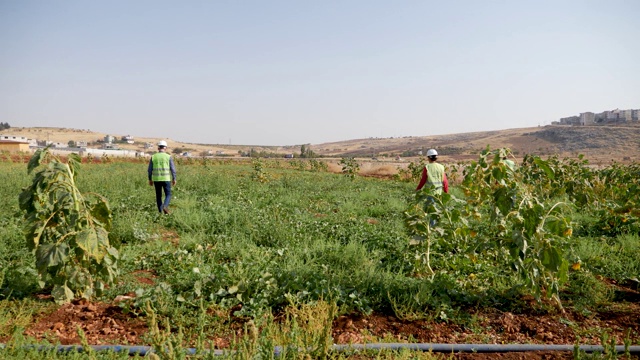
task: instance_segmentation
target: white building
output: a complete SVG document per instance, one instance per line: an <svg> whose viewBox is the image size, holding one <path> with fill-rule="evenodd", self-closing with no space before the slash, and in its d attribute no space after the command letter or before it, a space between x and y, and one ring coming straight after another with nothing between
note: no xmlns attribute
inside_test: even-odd
<svg viewBox="0 0 640 360"><path fill-rule="evenodd" d="M37 145L37 141L34 139L29 139L23 136L7 135L1 135L0 133L0 140L5 142L10 141L25 143L27 143L30 145Z"/></svg>
<svg viewBox="0 0 640 360"><path fill-rule="evenodd" d="M633 110L621 110L619 114L619 120L623 121L627 121L629 122L633 120Z"/></svg>
<svg viewBox="0 0 640 360"><path fill-rule="evenodd" d="M616 109L614 110L608 110L595 114L591 112L586 112L582 113L578 116L575 116L560 118L559 125L589 125L616 122L621 122L640 121L640 109L630 109L624 110Z"/></svg>
<svg viewBox="0 0 640 360"><path fill-rule="evenodd" d="M580 124L584 126L585 125L593 125L595 122L595 114L592 112L586 112L580 114Z"/></svg>
<svg viewBox="0 0 640 360"><path fill-rule="evenodd" d="M620 111L618 109L614 109L616 110L606 111L605 110L606 120L613 121L618 120Z"/></svg>

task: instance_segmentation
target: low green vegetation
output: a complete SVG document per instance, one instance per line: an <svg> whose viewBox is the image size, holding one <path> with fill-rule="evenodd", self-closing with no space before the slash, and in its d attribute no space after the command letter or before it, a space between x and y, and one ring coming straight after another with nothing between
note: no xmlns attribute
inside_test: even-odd
<svg viewBox="0 0 640 360"><path fill-rule="evenodd" d="M616 300L602 279L624 282L640 276L640 165L613 165L603 169L592 168L585 160L544 159L527 156L516 170L509 169L501 160L509 150L485 150L478 160L454 170L457 180L449 194L434 197L428 188L416 194L413 174L422 168L417 163L408 168L411 174L388 180L355 177L358 165L352 158L341 161L344 175L327 173L319 160L284 165L277 161L257 159L250 163L178 163L179 182L174 191L171 216L161 216L155 210L154 195L146 181L146 164L112 161L96 164L75 164L70 179L79 194L99 194L104 203L86 202L85 220L77 222L81 215L60 200L68 198L42 191L44 182L34 182L25 164L0 163L5 182L0 183L0 195L5 201L0 214L0 336L7 336L11 328L26 328L29 315L43 305L30 300L35 292L59 293L60 287L78 279L72 277L58 281L61 262L45 262L32 241L34 224L57 213L60 218L47 235L55 245L76 234L70 245L80 272L91 278L105 273L104 264L96 261L97 251L107 251L114 281L100 293L77 286L71 289L75 296L88 293L105 303L131 291L137 296L123 308L161 324L171 318L172 328L181 328L184 343L193 344L205 333L229 331L227 318L210 315L227 313L252 325L278 315L300 320L300 312L321 311L304 322L318 329L314 336L292 338L290 344L326 352L327 326L336 314L381 312L404 319L431 319L464 322L464 309L497 307L518 313L527 295L538 299L541 311L560 311L573 307L586 315ZM280 324L265 326L273 332L236 346L251 355L286 341ZM153 275L153 284L139 282L133 274L142 270ZM88 225L102 247L86 248ZM28 207L18 200L20 192L22 200L41 193ZM176 334L157 335L155 346Z"/></svg>

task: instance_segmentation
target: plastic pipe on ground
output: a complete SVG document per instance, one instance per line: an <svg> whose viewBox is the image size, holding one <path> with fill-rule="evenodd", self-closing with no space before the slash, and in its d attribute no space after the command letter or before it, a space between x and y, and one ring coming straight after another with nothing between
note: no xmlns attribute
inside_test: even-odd
<svg viewBox="0 0 640 360"><path fill-rule="evenodd" d="M526 352L535 351L574 351L575 345L556 345L534 344L445 344L423 343L410 344L408 343L376 343L373 344L333 345L332 350L338 351L357 350L380 350L384 349L395 350L405 349L422 351L443 352L449 353L453 352L457 353L460 352L469 353L473 352L482 353ZM603 346L597 345L578 345L579 350L589 353L598 352L604 352ZM631 354L640 354L640 346L630 346L628 349ZM625 346L619 345L614 347L617 353L623 353L626 351Z"/></svg>

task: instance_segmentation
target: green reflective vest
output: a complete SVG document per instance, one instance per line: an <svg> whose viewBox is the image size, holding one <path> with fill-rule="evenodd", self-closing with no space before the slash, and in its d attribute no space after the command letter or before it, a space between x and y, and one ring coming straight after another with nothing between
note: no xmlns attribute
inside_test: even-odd
<svg viewBox="0 0 640 360"><path fill-rule="evenodd" d="M152 156L152 181L156 182L165 181L171 181L170 162L170 155L163 152L158 152Z"/></svg>
<svg viewBox="0 0 640 360"><path fill-rule="evenodd" d="M425 165L427 172L427 185L435 187L434 193L441 194L443 189L443 183L445 170L443 165L438 163L432 162L434 163L429 163Z"/></svg>

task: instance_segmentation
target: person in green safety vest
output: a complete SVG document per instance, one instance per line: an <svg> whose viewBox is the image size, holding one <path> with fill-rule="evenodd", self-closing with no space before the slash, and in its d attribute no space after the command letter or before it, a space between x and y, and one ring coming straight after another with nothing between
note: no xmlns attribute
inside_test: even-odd
<svg viewBox="0 0 640 360"><path fill-rule="evenodd" d="M427 154L428 162L423 169L421 179L416 191L420 190L426 184L435 187L434 193L439 194L443 192L448 193L448 182L445 171L444 166L436 162L438 154L435 149L428 149Z"/></svg>
<svg viewBox="0 0 640 360"><path fill-rule="evenodd" d="M166 141L163 140L158 143L158 152L151 157L148 168L148 175L149 185L155 187L156 201L158 209L160 213L169 214L169 206L172 195L172 185L176 186L176 169L172 157L166 153L167 145ZM163 202L162 196L163 190L165 197Z"/></svg>

